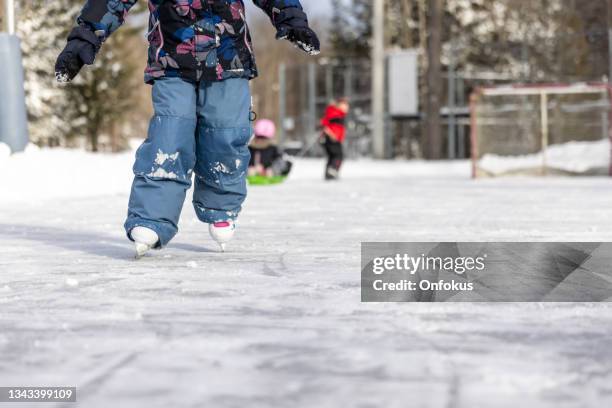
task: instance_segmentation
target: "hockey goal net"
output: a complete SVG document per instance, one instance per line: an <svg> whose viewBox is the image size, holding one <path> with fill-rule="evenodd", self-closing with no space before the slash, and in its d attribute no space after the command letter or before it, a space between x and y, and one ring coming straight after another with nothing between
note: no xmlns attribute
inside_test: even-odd
<svg viewBox="0 0 612 408"><path fill-rule="evenodd" d="M526 86L507 86L476 89L471 98L471 132L473 177L492 177L510 175L612 175L611 88L606 84L575 84L571 85Z"/></svg>

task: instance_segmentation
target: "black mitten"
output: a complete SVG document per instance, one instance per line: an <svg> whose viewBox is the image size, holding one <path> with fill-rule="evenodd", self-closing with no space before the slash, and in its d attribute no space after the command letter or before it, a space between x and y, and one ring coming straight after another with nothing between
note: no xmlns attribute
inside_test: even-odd
<svg viewBox="0 0 612 408"><path fill-rule="evenodd" d="M274 23L277 29L276 39L287 39L299 48L311 55L316 55L320 53L320 42L315 32L309 28L307 16L302 10L296 7L292 7L274 11Z"/></svg>
<svg viewBox="0 0 612 408"><path fill-rule="evenodd" d="M67 41L67 45L58 57L55 67L55 74L58 82L69 82L74 79L84 65L93 65L95 57L101 46L101 41L97 35L85 26L78 26L73 29L69 35Z"/></svg>

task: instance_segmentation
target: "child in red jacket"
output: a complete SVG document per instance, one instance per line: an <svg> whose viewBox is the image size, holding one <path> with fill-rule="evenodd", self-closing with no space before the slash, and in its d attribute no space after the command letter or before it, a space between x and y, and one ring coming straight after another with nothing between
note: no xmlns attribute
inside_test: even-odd
<svg viewBox="0 0 612 408"><path fill-rule="evenodd" d="M326 109L324 116L321 120L321 124L323 127L323 145L328 157L325 174L325 180L334 180L338 179L340 170L343 160L343 145L346 135L346 119L350 106L347 98L341 98L335 103L330 104Z"/></svg>

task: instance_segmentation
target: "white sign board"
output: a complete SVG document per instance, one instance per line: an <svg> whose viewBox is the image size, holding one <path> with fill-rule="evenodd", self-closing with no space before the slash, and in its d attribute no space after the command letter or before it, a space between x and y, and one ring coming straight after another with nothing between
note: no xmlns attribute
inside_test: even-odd
<svg viewBox="0 0 612 408"><path fill-rule="evenodd" d="M418 115L419 104L418 79L418 50L409 49L409 50L392 51L388 55L388 84L389 114L392 116L411 116Z"/></svg>

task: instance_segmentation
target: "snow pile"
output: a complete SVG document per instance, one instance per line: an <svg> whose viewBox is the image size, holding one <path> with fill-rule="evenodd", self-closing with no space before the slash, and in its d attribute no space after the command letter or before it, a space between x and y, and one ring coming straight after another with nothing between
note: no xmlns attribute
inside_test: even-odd
<svg viewBox="0 0 612 408"><path fill-rule="evenodd" d="M4 161L5 160L9 157L11 153L11 149L7 144L3 143L0 142L0 161Z"/></svg>
<svg viewBox="0 0 612 408"><path fill-rule="evenodd" d="M467 161L462 160L454 161L442 161L430 162L422 160L386 160L360 159L356 160L346 160L341 170L341 179L397 179L422 178L465 179L470 178L471 164ZM319 180L323 178L324 170L324 163L323 159L302 158L293 160L295 164L289 180Z"/></svg>
<svg viewBox="0 0 612 408"><path fill-rule="evenodd" d="M82 150L58 148L50 149L41 149L34 145L29 145L25 151L6 156L0 153L0 179L1 203L25 201L35 202L65 198L78 198L125 193L129 190L132 179L131 167L134 155L134 151L118 154L112 154L90 153Z"/></svg>
<svg viewBox="0 0 612 408"><path fill-rule="evenodd" d="M0 189L3 193L0 203L28 201L41 201L65 198L80 198L120 194L125 196L129 193L133 177L132 170L135 151L141 140L134 139L131 145L133 150L120 154L90 153L82 150L58 148L50 149L40 149L33 145L28 146L25 152L3 156L0 152ZM360 160L347 162L342 170L342 178L347 179L356 179L429 178L456 178L467 179L470 175L470 164L465 161L429 163L422 161L391 161ZM324 171L324 159L294 159L294 169L288 182L301 182L307 180L322 180ZM166 157L163 153L157 157L158 161L164 161L173 157Z"/></svg>
<svg viewBox="0 0 612 408"><path fill-rule="evenodd" d="M578 174L585 173L596 173L609 168L611 159L611 145L609 139L593 142L570 142L563 144L548 146L545 159L542 152L528 155L506 156L487 154L479 161L479 168L484 171L493 175L516 172L524 172L543 168L544 161L549 169Z"/></svg>

